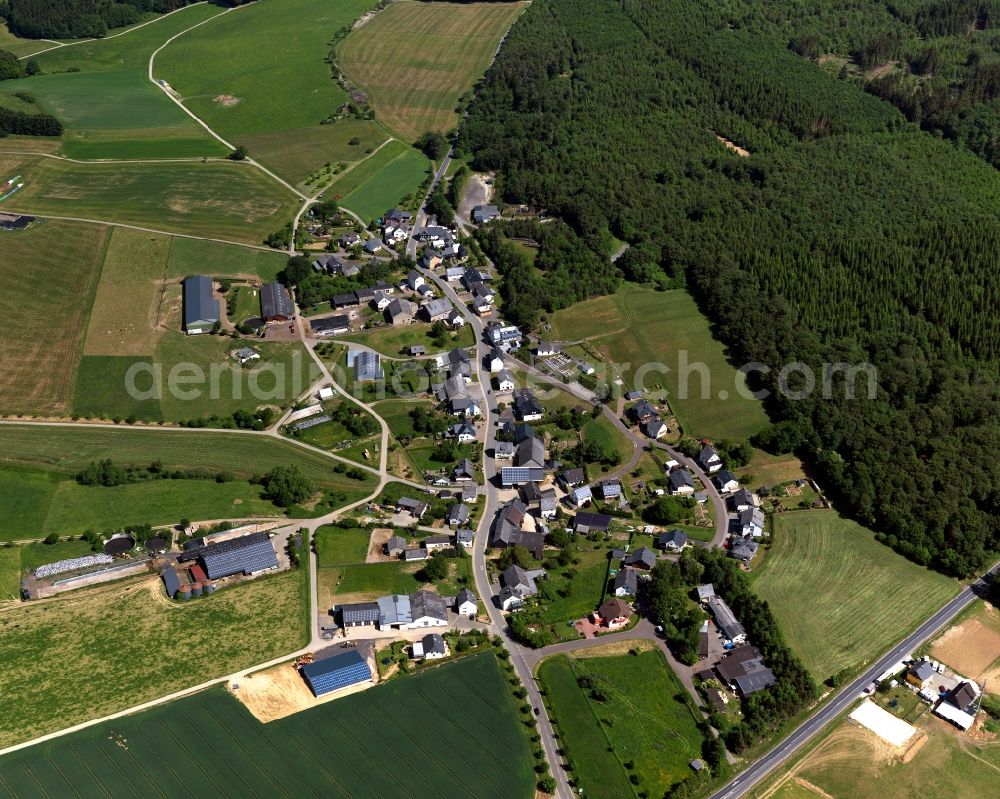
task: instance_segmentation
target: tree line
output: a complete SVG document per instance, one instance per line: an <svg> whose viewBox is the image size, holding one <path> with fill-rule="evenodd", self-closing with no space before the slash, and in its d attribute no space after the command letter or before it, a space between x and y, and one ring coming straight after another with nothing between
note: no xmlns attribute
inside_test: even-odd
<svg viewBox="0 0 1000 799"><path fill-rule="evenodd" d="M482 248L498 261L505 314L520 324L535 324L546 312L613 289L622 277L665 287L685 284L713 320L735 363L759 362L771 368L752 385L771 392L766 406L774 422L755 443L806 458L835 502L907 557L948 573L965 574L981 569L1000 548L999 374L1000 324L991 310L1000 295L1000 278L992 263L1000 238L1000 178L983 161L910 123L899 109L788 48L792 35L817 37L816 52L855 48L881 29L906 34L905 21L865 4L850 4L854 20L872 19L871 31L833 26L835 3L800 4L690 4L675 0L536 0L516 23L478 91L456 142L479 170L496 170L503 201L541 207L556 223L492 224L478 234ZM872 397L862 376L850 396L846 374L829 373L829 389L797 399L779 391L778 370L792 362L805 363L821 381L825 364L872 364L877 375ZM508 240L521 235L558 241L532 265ZM636 253L619 267L608 262L611 237L629 242ZM743 158L723 146L719 137L750 151Z"/></svg>

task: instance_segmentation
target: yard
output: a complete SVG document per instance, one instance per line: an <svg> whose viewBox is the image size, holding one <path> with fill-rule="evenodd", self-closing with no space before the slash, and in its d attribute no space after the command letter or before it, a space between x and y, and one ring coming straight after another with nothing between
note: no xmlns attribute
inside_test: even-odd
<svg viewBox="0 0 1000 799"><path fill-rule="evenodd" d="M339 46L337 54L338 64L350 81L366 91L378 118L408 141L413 141L426 131L448 132L458 124L457 106L461 96L470 91L489 65L502 38L526 5L521 3L435 3L430 5L406 1L393 4L353 31Z"/></svg>
<svg viewBox="0 0 1000 799"><path fill-rule="evenodd" d="M350 564L360 564L365 562L371 535L371 530L364 528L343 528L337 525L325 525L317 529L314 536L314 540L318 566L323 567Z"/></svg>
<svg viewBox="0 0 1000 799"><path fill-rule="evenodd" d="M121 799L203 795L206 785L218 797L275 796L322 796L331 799L354 799L361 796L397 797L438 795L463 799L530 796L535 788L529 744L516 707L492 653L464 658L262 725L238 702L217 688L92 728L4 757L0 797L21 799L75 795L112 795ZM392 752L393 768L372 767L388 752ZM460 731L464 753L456 760L456 731Z"/></svg>
<svg viewBox="0 0 1000 799"><path fill-rule="evenodd" d="M770 604L788 643L817 681L822 681L844 668L853 669L873 660L960 591L958 582L912 563L875 540L871 532L826 510L779 514L773 517L772 546L754 578L754 588Z"/></svg>
<svg viewBox="0 0 1000 799"><path fill-rule="evenodd" d="M6 326L3 345L0 349L0 414L62 415L68 413L76 370L109 236L108 229L102 226L48 220L24 231L3 233L3 256L0 260L0 283L5 287L0 299L0 317L18 322ZM59 253L60 267L52 268L53 253Z"/></svg>
<svg viewBox="0 0 1000 799"><path fill-rule="evenodd" d="M415 322L407 325L395 326L387 325L365 330L360 333L339 337L348 340L363 344L387 356L399 357L408 353L408 348L413 345L424 345L428 354L444 352L457 347L467 348L474 344L473 333L469 327L465 326L456 333L452 333L442 345L437 344L430 336L431 324L422 322Z"/></svg>
<svg viewBox="0 0 1000 799"><path fill-rule="evenodd" d="M32 603L0 610L5 642L0 659L0 746L5 746L113 712L290 652L302 646L307 640L305 581L301 572L288 572L239 584L204 599L177 606L164 599L161 582L154 578L75 593L56 602Z"/></svg>
<svg viewBox="0 0 1000 799"><path fill-rule="evenodd" d="M542 603L538 617L541 622L554 625L557 629L568 621L581 618L597 608L604 599L609 563L609 553L613 546L621 546L623 542L603 543L593 543L579 535L577 548L573 555L581 561L564 569L552 570L540 586L546 598ZM573 632L573 638L578 636Z"/></svg>
<svg viewBox="0 0 1000 799"><path fill-rule="evenodd" d="M370 601L382 596L393 594L409 594L423 587L431 586L443 595L453 595L464 586L473 586L470 557L448 559L449 573L446 578L430 583L422 581L417 575L425 563L396 561L369 564L359 563L336 566L328 566L318 569L318 597L320 608L327 608L346 602Z"/></svg>
<svg viewBox="0 0 1000 799"><path fill-rule="evenodd" d="M655 368L642 378L646 389L667 388L670 403L686 436L745 439L763 427L767 420L760 402L739 396L736 389L738 373L727 360L724 348L712 335L708 320L701 313L691 296L682 290L662 292L628 283L615 294L586 301L550 315L552 330L544 335L555 340L588 339L588 346L598 352L606 362L622 364L622 376L627 386L633 388L639 367L648 364L660 364L670 367L666 373ZM684 363L692 366L685 391L678 378ZM707 367L709 384L705 385L693 365L700 363Z"/></svg>
<svg viewBox="0 0 1000 799"><path fill-rule="evenodd" d="M572 761L574 782L585 796L606 799L640 795L660 797L690 773L688 761L701 755L702 737L685 691L671 673L661 652L638 640L632 645L640 651L635 655L625 654L624 645L615 644L612 651L588 650L585 656L556 655L540 663L537 674L543 686L564 757Z"/></svg>

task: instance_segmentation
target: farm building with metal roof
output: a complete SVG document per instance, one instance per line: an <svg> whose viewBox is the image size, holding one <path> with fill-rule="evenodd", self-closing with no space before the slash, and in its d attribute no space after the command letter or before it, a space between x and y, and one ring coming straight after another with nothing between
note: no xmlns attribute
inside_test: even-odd
<svg viewBox="0 0 1000 799"><path fill-rule="evenodd" d="M293 317L293 309L291 300L287 291L280 283L272 282L262 286L260 294L262 317L265 321L287 321Z"/></svg>
<svg viewBox="0 0 1000 799"><path fill-rule="evenodd" d="M274 548L266 533L254 533L245 536L185 551L178 559L182 561L198 559L202 562L209 579L213 580L236 574L252 575L264 571L277 568L278 564Z"/></svg>
<svg viewBox="0 0 1000 799"><path fill-rule="evenodd" d="M372 673L366 660L356 651L351 651L302 666L301 673L315 696L321 696L372 679Z"/></svg>
<svg viewBox="0 0 1000 799"><path fill-rule="evenodd" d="M221 321L219 300L213 297L212 280L208 276L198 275L184 279L183 286L184 330L190 335L210 332L215 325Z"/></svg>

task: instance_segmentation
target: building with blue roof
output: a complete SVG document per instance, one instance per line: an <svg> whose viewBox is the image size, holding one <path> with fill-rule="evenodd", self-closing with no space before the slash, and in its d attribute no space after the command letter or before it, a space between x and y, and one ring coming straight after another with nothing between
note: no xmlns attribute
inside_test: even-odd
<svg viewBox="0 0 1000 799"><path fill-rule="evenodd" d="M162 576L167 596L173 599L180 589L180 583L179 578L173 566L169 566L163 571Z"/></svg>
<svg viewBox="0 0 1000 799"><path fill-rule="evenodd" d="M301 673L314 695L318 697L372 679L371 670L366 660L356 651L351 651L328 658L302 666Z"/></svg>
<svg viewBox="0 0 1000 799"><path fill-rule="evenodd" d="M212 279L206 276L198 275L184 279L183 286L184 330L189 334L209 333L221 319L219 301L213 297Z"/></svg>
<svg viewBox="0 0 1000 799"><path fill-rule="evenodd" d="M208 577L213 580L236 574L244 574L251 575L278 567L277 556L271 541L266 533L255 533L248 535L188 550L181 554L179 561L201 560Z"/></svg>

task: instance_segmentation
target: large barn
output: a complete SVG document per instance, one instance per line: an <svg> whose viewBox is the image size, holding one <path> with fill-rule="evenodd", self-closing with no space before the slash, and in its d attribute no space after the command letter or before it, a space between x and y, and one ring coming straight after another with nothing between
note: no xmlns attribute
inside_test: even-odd
<svg viewBox="0 0 1000 799"><path fill-rule="evenodd" d="M301 672L313 694L318 697L372 679L372 673L366 660L356 651L351 651L302 666Z"/></svg>
<svg viewBox="0 0 1000 799"><path fill-rule="evenodd" d="M199 547L188 549L179 557L180 561L199 560L209 579L213 580L236 574L245 574L250 575L277 568L278 564L275 550L267 533L254 533L240 537Z"/></svg>
<svg viewBox="0 0 1000 799"><path fill-rule="evenodd" d="M211 332L214 326L221 321L219 300L214 298L211 278L201 275L196 275L185 279L183 283L183 307L184 329L189 334L198 334Z"/></svg>
<svg viewBox="0 0 1000 799"><path fill-rule="evenodd" d="M262 286L260 296L262 317L266 322L277 321L287 321L293 318L294 312L291 299L285 287L279 283L273 282Z"/></svg>

